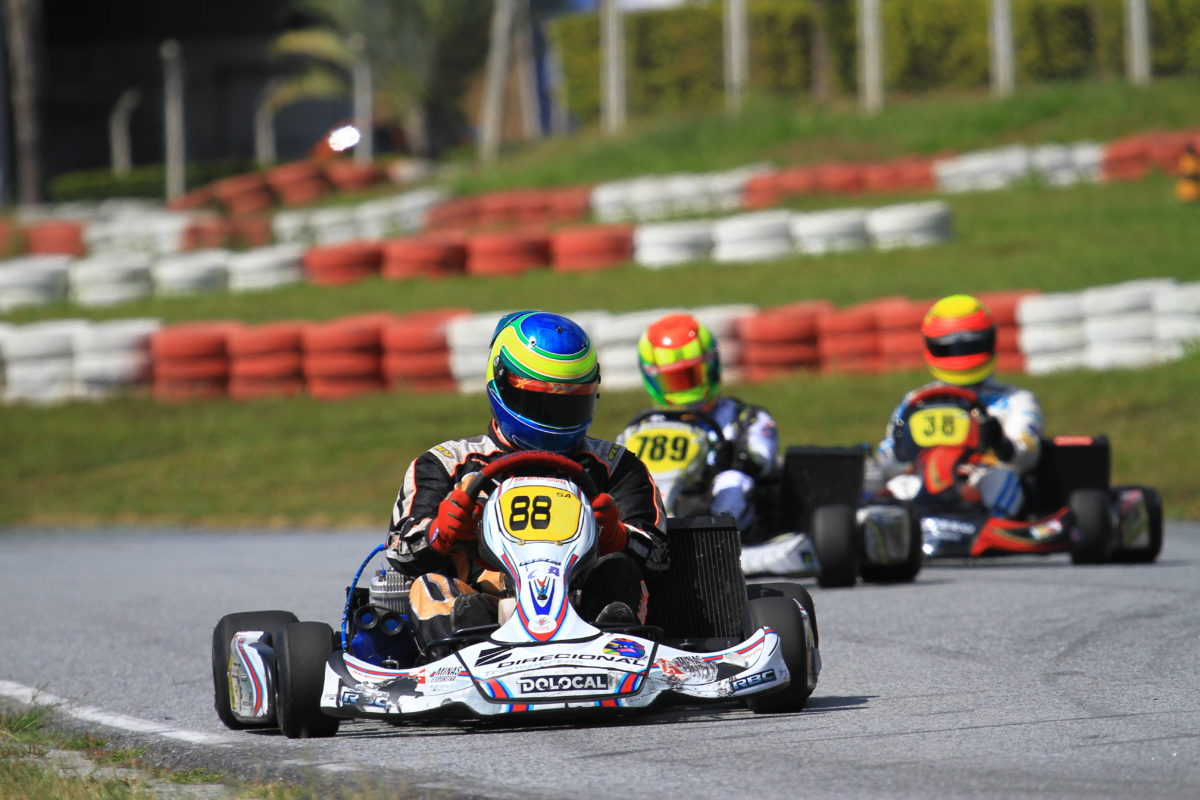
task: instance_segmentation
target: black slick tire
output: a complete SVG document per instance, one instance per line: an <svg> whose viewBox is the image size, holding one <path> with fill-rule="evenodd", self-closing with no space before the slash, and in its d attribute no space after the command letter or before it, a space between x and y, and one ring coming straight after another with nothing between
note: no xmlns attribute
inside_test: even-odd
<svg viewBox="0 0 1200 800"><path fill-rule="evenodd" d="M1145 548L1134 550L1119 548L1113 553L1113 561L1121 563L1153 563L1158 559L1163 544L1164 528L1162 497L1157 490L1146 486L1130 487L1122 486L1113 488L1114 495L1125 489L1137 488L1143 492L1148 518L1148 542Z"/></svg>
<svg viewBox="0 0 1200 800"><path fill-rule="evenodd" d="M333 736L337 731L341 720L325 715L320 707L326 661L332 652L332 628L324 622L294 622L280 627L274 637L276 665L276 711L280 730L287 738L317 738Z"/></svg>
<svg viewBox="0 0 1200 800"><path fill-rule="evenodd" d="M858 530L855 508L848 505L828 505L816 508L812 518L813 538L821 570L817 580L819 586L826 588L855 586L859 571L859 553Z"/></svg>
<svg viewBox="0 0 1200 800"><path fill-rule="evenodd" d="M909 518L910 538L908 551L903 562L886 566L871 564L864 559L861 568L861 576L865 582L876 583L909 583L913 582L923 566L924 556L919 519L910 513Z"/></svg>
<svg viewBox="0 0 1200 800"><path fill-rule="evenodd" d="M800 609L793 598L782 596L765 596L750 601L751 621L755 628L768 626L779 635L781 652L790 674L790 681L787 687L781 690L746 697L747 706L755 713L778 713L799 711L803 708L811 692L808 688L808 643Z"/></svg>
<svg viewBox="0 0 1200 800"><path fill-rule="evenodd" d="M283 626L298 621L293 612L278 610L265 611L232 613L222 617L214 629L212 639L212 665L214 692L214 707L219 718L226 727L235 730L268 727L274 724L273 718L260 722L243 722L234 717L231 707L229 676L232 637L238 631L258 630L272 632Z"/></svg>
<svg viewBox="0 0 1200 800"><path fill-rule="evenodd" d="M772 581L768 582L747 584L748 598L752 601L760 597L787 597L802 606L808 613L814 636L814 646L819 646L819 632L814 600L808 590L801 584L789 581Z"/></svg>
<svg viewBox="0 0 1200 800"><path fill-rule="evenodd" d="M1080 489L1070 493L1069 506L1075 518L1080 538L1073 542L1070 550L1072 562L1076 564L1101 564L1111 562L1115 543L1115 533L1113 527L1111 511L1111 500L1108 491L1100 489Z"/></svg>

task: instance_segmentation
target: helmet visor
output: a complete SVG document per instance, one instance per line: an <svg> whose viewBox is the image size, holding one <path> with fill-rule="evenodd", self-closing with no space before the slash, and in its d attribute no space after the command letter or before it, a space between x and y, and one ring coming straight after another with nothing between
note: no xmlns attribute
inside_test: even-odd
<svg viewBox="0 0 1200 800"><path fill-rule="evenodd" d="M925 341L928 353L932 357L940 359L993 353L995 349L996 332L994 328L990 328L980 331L960 331L938 337L927 337Z"/></svg>
<svg viewBox="0 0 1200 800"><path fill-rule="evenodd" d="M587 423L593 416L597 394L598 382L582 384L550 382L521 377L505 370L497 377L496 384L502 401L513 412L533 422L546 427L568 429Z"/></svg>
<svg viewBox="0 0 1200 800"><path fill-rule="evenodd" d="M687 391L705 384L708 366L704 356L700 356L660 366L648 364L643 367L648 376L656 383L661 391L666 394Z"/></svg>

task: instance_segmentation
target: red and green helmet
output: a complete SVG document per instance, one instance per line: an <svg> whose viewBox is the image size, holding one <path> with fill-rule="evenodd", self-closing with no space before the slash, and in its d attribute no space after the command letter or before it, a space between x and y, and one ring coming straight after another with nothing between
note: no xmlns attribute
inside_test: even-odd
<svg viewBox="0 0 1200 800"><path fill-rule="evenodd" d="M707 403L716 396L720 385L720 362L717 343L709 329L689 314L675 313L663 317L651 324L641 337L638 344L639 365L646 390L657 404L677 406Z"/></svg>

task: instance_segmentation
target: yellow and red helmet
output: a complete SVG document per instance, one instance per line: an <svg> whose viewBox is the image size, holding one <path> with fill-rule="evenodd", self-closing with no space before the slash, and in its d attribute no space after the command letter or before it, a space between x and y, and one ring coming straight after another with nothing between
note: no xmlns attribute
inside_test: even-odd
<svg viewBox="0 0 1200 800"><path fill-rule="evenodd" d="M927 313L921 325L921 332L925 340L925 359L934 377L946 383L964 386L976 384L990 377L995 370L996 328L989 310L975 298L969 295L952 295L936 302Z"/></svg>
<svg viewBox="0 0 1200 800"><path fill-rule="evenodd" d="M677 406L708 402L716 395L720 384L720 363L716 340L707 327L688 314L678 313L665 316L652 323L641 337L638 344L639 363L645 387L655 402L661 405Z"/></svg>

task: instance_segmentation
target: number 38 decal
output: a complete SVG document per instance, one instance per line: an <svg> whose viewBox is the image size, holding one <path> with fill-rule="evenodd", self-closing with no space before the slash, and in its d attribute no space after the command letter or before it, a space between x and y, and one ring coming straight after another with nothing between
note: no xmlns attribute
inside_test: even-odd
<svg viewBox="0 0 1200 800"><path fill-rule="evenodd" d="M971 419L970 414L965 410L958 408L932 408L918 411L912 414L909 423L912 438L916 445L923 448L937 446L955 446L963 444L969 436Z"/></svg>
<svg viewBox="0 0 1200 800"><path fill-rule="evenodd" d="M543 486L520 486L509 489L500 498L501 514L505 527L511 536L521 541L534 542L561 542L571 539L578 530L581 507L578 497L564 490Z"/></svg>

